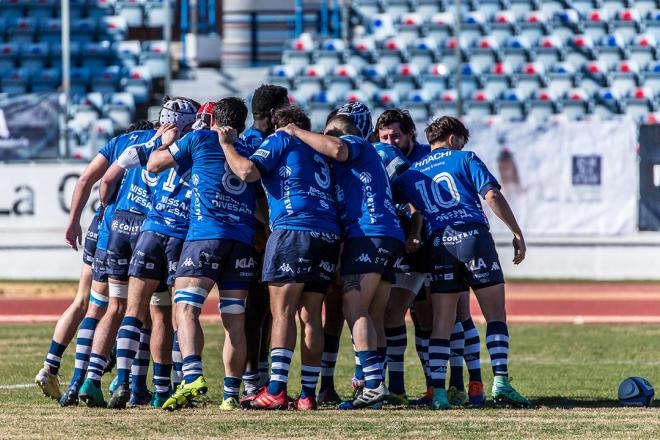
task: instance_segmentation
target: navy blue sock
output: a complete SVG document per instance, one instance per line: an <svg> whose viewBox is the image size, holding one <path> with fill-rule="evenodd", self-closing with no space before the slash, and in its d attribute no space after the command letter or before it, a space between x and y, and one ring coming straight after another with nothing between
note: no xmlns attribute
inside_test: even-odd
<svg viewBox="0 0 660 440"><path fill-rule="evenodd" d="M508 328L506 322L496 321L487 323L486 340L487 347L491 360L492 370L494 376L508 376L508 362L509 340Z"/></svg>
<svg viewBox="0 0 660 440"><path fill-rule="evenodd" d="M320 388L321 390L330 389L334 389L335 386L334 381L334 373L340 345L340 337L335 335L324 333L324 349L322 357L321 372L321 383Z"/></svg>
<svg viewBox="0 0 660 440"><path fill-rule="evenodd" d="M67 345L58 344L55 340L51 340L50 346L43 365L47 366L51 374L57 375L59 373L61 358L67 346Z"/></svg>

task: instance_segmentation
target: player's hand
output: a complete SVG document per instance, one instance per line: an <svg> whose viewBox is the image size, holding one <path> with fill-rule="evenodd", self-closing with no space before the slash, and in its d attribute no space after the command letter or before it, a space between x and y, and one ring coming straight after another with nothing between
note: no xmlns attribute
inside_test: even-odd
<svg viewBox="0 0 660 440"><path fill-rule="evenodd" d="M514 236L513 242L512 242L514 250L514 254L513 263L517 265L521 263L524 260L526 252L526 245L523 236Z"/></svg>
<svg viewBox="0 0 660 440"><path fill-rule="evenodd" d="M407 239L405 246L405 252L408 253L413 253L417 251L421 245L421 237L418 235L411 233Z"/></svg>
<svg viewBox="0 0 660 440"><path fill-rule="evenodd" d="M213 129L218 133L218 137L220 144L229 144L233 145L238 135L237 131L233 128L228 126L224 126L222 127L218 127Z"/></svg>
<svg viewBox="0 0 660 440"><path fill-rule="evenodd" d="M161 124L152 138L151 141L153 141L157 139L162 136L165 131L172 126L176 125L172 123L167 123L165 124Z"/></svg>
<svg viewBox="0 0 660 440"><path fill-rule="evenodd" d="M162 136L162 145L168 147L175 143L179 138L180 134L179 130L175 124L166 124L168 127L163 131Z"/></svg>
<svg viewBox="0 0 660 440"><path fill-rule="evenodd" d="M82 245L82 232L81 227L79 222L70 222L67 226L65 230L65 243L70 247L77 251L79 245Z"/></svg>
<svg viewBox="0 0 660 440"><path fill-rule="evenodd" d="M293 123L291 123L287 125L287 126L279 128L275 131L281 131L286 133L293 137L296 137L296 130L299 128Z"/></svg>

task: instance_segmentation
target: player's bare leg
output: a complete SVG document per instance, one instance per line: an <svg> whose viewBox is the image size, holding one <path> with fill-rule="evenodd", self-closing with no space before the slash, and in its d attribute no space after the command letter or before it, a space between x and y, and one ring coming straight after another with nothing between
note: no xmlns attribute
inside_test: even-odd
<svg viewBox="0 0 660 440"><path fill-rule="evenodd" d="M245 316L246 302L248 294L248 290L221 290L219 307L225 334L223 346L223 360L225 375L223 401L220 407L223 410L241 409L238 399L242 375L245 368L247 353L245 327Z"/></svg>
<svg viewBox="0 0 660 440"><path fill-rule="evenodd" d="M323 327L324 335L324 339L322 359L321 380L320 388L317 401L321 404L339 404L341 400L335 389L334 378L334 373L339 351L340 339L344 324L344 317L342 311L342 294L340 285L333 283L328 290L324 303L324 322Z"/></svg>

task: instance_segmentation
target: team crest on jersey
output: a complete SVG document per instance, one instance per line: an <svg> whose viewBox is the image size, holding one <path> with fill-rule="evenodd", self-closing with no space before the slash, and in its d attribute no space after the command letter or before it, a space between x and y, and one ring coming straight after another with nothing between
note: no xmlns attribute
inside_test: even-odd
<svg viewBox="0 0 660 440"><path fill-rule="evenodd" d="M287 178L291 176L292 171L291 167L287 166L282 166L281 168L280 166L279 173L280 177Z"/></svg>
<svg viewBox="0 0 660 440"><path fill-rule="evenodd" d="M438 247L439 246L441 242L441 238L440 237L436 237L433 241L433 243L434 247Z"/></svg>
<svg viewBox="0 0 660 440"><path fill-rule="evenodd" d="M360 173L359 176L360 181L364 184L368 184L372 182L373 178L371 174L370 173L365 171L365 172Z"/></svg>

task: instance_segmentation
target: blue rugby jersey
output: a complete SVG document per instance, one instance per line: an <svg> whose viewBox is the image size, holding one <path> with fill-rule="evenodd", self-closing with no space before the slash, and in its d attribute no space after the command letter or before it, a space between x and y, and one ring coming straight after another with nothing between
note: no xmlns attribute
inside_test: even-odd
<svg viewBox="0 0 660 440"><path fill-rule="evenodd" d="M146 214L150 207L151 195L150 187L156 183L156 177L142 168L137 168L126 172L115 197L106 207L103 216L103 220L99 226L97 249L107 249L110 223L116 209L123 209ZM108 161L109 165L113 164L117 159L127 148L136 144L145 143L151 139L157 130L137 130L132 132L115 137L108 142L99 152Z"/></svg>
<svg viewBox="0 0 660 440"><path fill-rule="evenodd" d="M379 154L371 143L357 136L342 136L341 138L348 146L348 158L345 162L334 161L333 170L336 186L336 193L341 220L345 236L349 238L363 236L377 237L384 236L404 240L403 233L401 229L392 198L390 183L386 169L381 161Z"/></svg>
<svg viewBox="0 0 660 440"><path fill-rule="evenodd" d="M267 194L270 215L269 219L271 229L299 230L340 234L337 208L333 193L334 185L329 164L325 158L303 142L283 132L276 132L268 137L250 158L261 174L261 180Z"/></svg>
<svg viewBox="0 0 660 440"><path fill-rule="evenodd" d="M431 233L451 226L469 223L478 223L488 227L488 222L481 205L479 195L484 196L492 188L500 189L500 185L481 160L473 152L442 149L436 149L415 163L397 180L396 185L406 196L417 210L422 211Z"/></svg>
<svg viewBox="0 0 660 440"><path fill-rule="evenodd" d="M415 141L413 145L412 151L406 156L408 160L411 164L419 160L424 157L431 152L431 148L429 144L423 144Z"/></svg>
<svg viewBox="0 0 660 440"><path fill-rule="evenodd" d="M259 130L255 129L254 127L250 127L241 134L240 137L248 147L252 147L256 150L261 144L266 137L264 133Z"/></svg>
<svg viewBox="0 0 660 440"><path fill-rule="evenodd" d="M256 221L254 216L255 202L257 195L258 183L245 183L232 173L218 140L218 134L210 130L197 130L187 134L170 147L174 160L179 164L191 163L191 173L190 182L192 190L192 200L190 208L190 222L186 241L217 239L228 239L237 240L251 245L254 237ZM238 152L245 157L249 157L255 150L245 144L238 138L234 145Z"/></svg>

